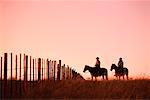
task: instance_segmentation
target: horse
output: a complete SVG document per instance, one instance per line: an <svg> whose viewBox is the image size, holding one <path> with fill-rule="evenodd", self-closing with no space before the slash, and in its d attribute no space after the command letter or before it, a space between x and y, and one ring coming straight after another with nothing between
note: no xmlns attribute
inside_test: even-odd
<svg viewBox="0 0 150 100"><path fill-rule="evenodd" d="M104 75L107 81L108 79L108 73L106 68L102 68L98 69L97 67L91 67L87 65L85 65L85 67L83 71L84 72L88 70L90 72L92 80L93 80L93 78L94 76L96 81L98 76L102 76L104 81Z"/></svg>
<svg viewBox="0 0 150 100"><path fill-rule="evenodd" d="M114 68L115 72L115 73L114 77L115 75L118 80L118 76L120 81L120 78L122 75L124 80L124 75L126 75L126 79L128 80L128 69L124 67L121 71L120 67L118 67L114 64L113 63L110 70L112 71Z"/></svg>

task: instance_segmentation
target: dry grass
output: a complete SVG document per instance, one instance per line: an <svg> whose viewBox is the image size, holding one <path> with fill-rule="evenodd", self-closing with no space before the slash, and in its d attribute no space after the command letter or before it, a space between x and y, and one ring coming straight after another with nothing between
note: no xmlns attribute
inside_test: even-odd
<svg viewBox="0 0 150 100"><path fill-rule="evenodd" d="M25 98L40 99L38 98L45 99L49 98L58 99L150 99L150 80L146 79L139 79L137 80L129 80L127 81L119 80L99 81L93 81L79 80L75 80L57 81L46 81L35 83L34 82L34 87L29 85L30 84L26 85L26 91L21 97L15 93L15 90L13 90L13 95L16 95L12 98ZM12 88L15 89L15 87ZM15 84L16 82L13 83ZM16 85L12 85L14 86Z"/></svg>
<svg viewBox="0 0 150 100"><path fill-rule="evenodd" d="M47 81L43 83L44 84L40 83L32 90L28 93L28 97L31 98L57 98L62 99L66 98L81 99L88 99L86 98L95 99L99 99L97 98L106 99L150 99L150 80L137 80L119 81L115 80L105 81L82 81L68 80L66 81L57 81L55 82L51 81Z"/></svg>

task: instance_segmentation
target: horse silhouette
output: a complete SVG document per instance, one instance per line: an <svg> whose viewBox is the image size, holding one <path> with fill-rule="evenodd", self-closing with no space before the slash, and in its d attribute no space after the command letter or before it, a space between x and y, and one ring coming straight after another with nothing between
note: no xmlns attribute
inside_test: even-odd
<svg viewBox="0 0 150 100"><path fill-rule="evenodd" d="M128 81L128 69L124 67L122 70L120 67L118 67L114 64L113 63L110 70L112 71L114 68L115 72L115 75L118 80L118 76L120 81L120 78L122 75L124 80L124 76L125 74Z"/></svg>
<svg viewBox="0 0 150 100"><path fill-rule="evenodd" d="M84 72L88 70L90 72L92 80L93 80L93 78L94 76L96 81L98 76L102 76L104 80L104 75L105 77L105 79L108 80L108 73L106 68L103 68L91 67L87 65L85 65L85 67L83 71Z"/></svg>

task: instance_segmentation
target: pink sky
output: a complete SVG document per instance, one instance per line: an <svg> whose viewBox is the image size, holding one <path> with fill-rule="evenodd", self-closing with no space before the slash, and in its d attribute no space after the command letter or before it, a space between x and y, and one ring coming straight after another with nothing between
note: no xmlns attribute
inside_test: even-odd
<svg viewBox="0 0 150 100"><path fill-rule="evenodd" d="M50 0L2 0L0 2L0 55L2 56L4 52L25 53L31 55L35 57L40 57L54 59L58 60L61 59L64 63L69 65L74 68L84 76L89 77L91 76L87 73L83 73L84 65L89 65L94 66L95 62L97 56L99 56L101 61L101 66L107 68L109 71L109 75L112 76L114 72L110 72L110 67L113 62L117 64L119 56L123 58L125 65L129 70L129 75L136 75L143 74L150 75L150 44L150 2L141 0L137 1L128 1L124 0L118 1L114 0L93 0L85 0L81 1L69 0L58 0L56 1Z"/></svg>

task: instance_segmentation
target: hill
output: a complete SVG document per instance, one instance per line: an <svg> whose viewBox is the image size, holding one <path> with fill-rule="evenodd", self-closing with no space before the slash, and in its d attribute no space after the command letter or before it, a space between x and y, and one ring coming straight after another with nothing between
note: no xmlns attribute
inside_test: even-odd
<svg viewBox="0 0 150 100"><path fill-rule="evenodd" d="M57 81L59 80L53 81L55 80L36 81L34 83L32 82L28 82L25 84L22 80L21 82L17 81L12 81L12 97L11 95L10 88L11 90L10 85L11 81L7 81L7 85L4 85L4 81L2 81L3 83L2 87L3 89L1 93L2 93L3 97L5 96L5 98L12 98L17 99L15 98L37 99L49 99L47 98L56 99L150 99L150 80L146 79L130 80L122 80L94 81L88 81L80 78L77 80L65 80ZM6 88L5 93L6 93L4 96L4 86L6 87L5 90Z"/></svg>
<svg viewBox="0 0 150 100"><path fill-rule="evenodd" d="M30 90L26 96L29 98L53 98L64 99L68 98L79 99L88 99L86 98L95 99L99 99L97 98L106 99L146 99L150 99L150 80L146 80L142 79L144 80L130 80L126 81L120 80L122 81L117 80L101 81L88 81L82 80L78 81L74 80L58 81L46 81L42 83L43 82L38 83L31 91Z"/></svg>

